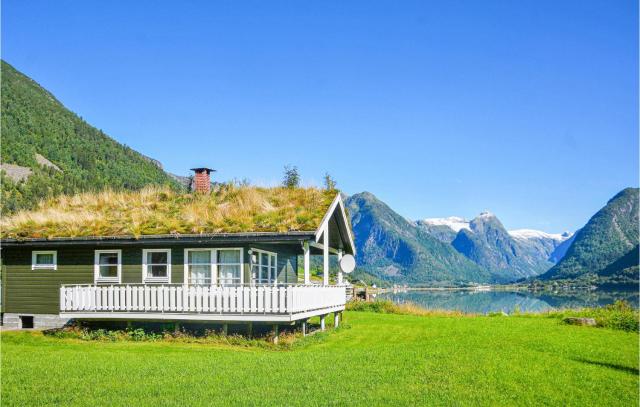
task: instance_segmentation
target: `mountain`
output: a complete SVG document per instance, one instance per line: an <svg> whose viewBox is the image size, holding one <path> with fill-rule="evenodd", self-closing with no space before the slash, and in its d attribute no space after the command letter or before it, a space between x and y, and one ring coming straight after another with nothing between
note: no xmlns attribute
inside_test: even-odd
<svg viewBox="0 0 640 407"><path fill-rule="evenodd" d="M493 281L491 274L483 268L478 266L457 252L452 246L437 239L424 230L395 212L371 193L363 192L347 198L346 203L349 211L357 249L357 261L360 269L372 275L387 281L429 285L447 285L477 283L484 283Z"/></svg>
<svg viewBox="0 0 640 407"><path fill-rule="evenodd" d="M616 260L600 271L600 275L605 277L616 276L627 278L630 280L638 280L638 273L640 269L639 262L640 264L640 246L637 245L624 255Z"/></svg>
<svg viewBox="0 0 640 407"><path fill-rule="evenodd" d="M553 263L557 263L564 255L568 247L573 240L574 234L567 232L560 234L552 234L536 230L526 229L521 229L517 230L512 230L508 231L509 235L515 239L520 245L527 246L532 250L538 253L540 257L544 258Z"/></svg>
<svg viewBox="0 0 640 407"><path fill-rule="evenodd" d="M178 183L162 170L157 162L117 142L64 107L54 96L31 79L19 72L6 62L1 61L1 125L2 141L1 145L2 209L5 214L34 207L41 199L63 193L71 194L81 191L109 188L116 189L138 189L148 184L170 185L179 189Z"/></svg>
<svg viewBox="0 0 640 407"><path fill-rule="evenodd" d="M576 235L574 240L563 259L540 278L545 279L571 279L591 276L610 277L619 277L626 273L632 264L640 240L638 228L639 216L638 217L640 189L636 188L627 188L615 195L602 209L598 211ZM636 272L634 280L639 280Z"/></svg>
<svg viewBox="0 0 640 407"><path fill-rule="evenodd" d="M417 221L416 224L421 228L439 240L446 243L451 243L455 238L461 229L469 229L469 222L463 218L452 216L453 217L441 218L429 218Z"/></svg>
<svg viewBox="0 0 640 407"><path fill-rule="evenodd" d="M450 244L459 252L480 266L494 274L499 281L509 282L537 275L546 271L555 263L554 259L561 256L561 252L556 252L559 246L572 236L568 233L560 234L551 234L537 230L525 229L507 231L497 217L489 212L484 212L470 222L461 217L429 218L415 222L419 227L441 241Z"/></svg>
<svg viewBox="0 0 640 407"><path fill-rule="evenodd" d="M578 232L572 234L565 240L559 243L549 257L549 260L554 263L558 263L565 256L567 251L575 239Z"/></svg>
<svg viewBox="0 0 640 407"><path fill-rule="evenodd" d="M501 281L508 282L537 275L547 270L552 265L548 260L548 254L541 256L534 245L529 242L512 237L495 215L489 212L483 212L469 223L469 229L464 228L460 230L451 244L458 251L482 267L486 268L492 273L498 276Z"/></svg>

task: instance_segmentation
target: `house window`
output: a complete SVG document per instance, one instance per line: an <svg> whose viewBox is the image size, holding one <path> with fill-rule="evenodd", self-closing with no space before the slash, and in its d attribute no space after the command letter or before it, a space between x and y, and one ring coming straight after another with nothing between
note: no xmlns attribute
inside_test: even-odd
<svg viewBox="0 0 640 407"><path fill-rule="evenodd" d="M237 284L242 284L242 249L219 249L216 251L217 261L218 279L219 283L224 285Z"/></svg>
<svg viewBox="0 0 640 407"><path fill-rule="evenodd" d="M111 283L119 283L121 278L121 250L95 250L95 261L94 266L95 280L96 282Z"/></svg>
<svg viewBox="0 0 640 407"><path fill-rule="evenodd" d="M229 285L242 283L242 249L237 248L229 249L185 249L185 281L189 284L205 284L203 285L218 284Z"/></svg>
<svg viewBox="0 0 640 407"><path fill-rule="evenodd" d="M252 282L260 284L273 284L277 283L277 253L254 249L251 249L251 264Z"/></svg>
<svg viewBox="0 0 640 407"><path fill-rule="evenodd" d="M32 251L32 270L39 269L48 269L57 270L57 251Z"/></svg>
<svg viewBox="0 0 640 407"><path fill-rule="evenodd" d="M170 282L171 270L171 249L143 249L143 282L168 283Z"/></svg>
<svg viewBox="0 0 640 407"><path fill-rule="evenodd" d="M213 250L209 249L185 249L185 262L186 282L189 284L204 284L208 285L213 283L212 279L213 261L212 263L213 254Z"/></svg>

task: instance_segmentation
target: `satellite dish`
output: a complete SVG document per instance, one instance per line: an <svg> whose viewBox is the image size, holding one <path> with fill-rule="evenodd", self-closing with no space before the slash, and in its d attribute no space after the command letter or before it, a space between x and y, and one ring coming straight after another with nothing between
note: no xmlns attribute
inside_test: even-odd
<svg viewBox="0 0 640 407"><path fill-rule="evenodd" d="M345 273L348 274L352 272L355 268L356 267L356 263L355 259L352 255L348 254L347 254L343 256L339 262L340 269Z"/></svg>

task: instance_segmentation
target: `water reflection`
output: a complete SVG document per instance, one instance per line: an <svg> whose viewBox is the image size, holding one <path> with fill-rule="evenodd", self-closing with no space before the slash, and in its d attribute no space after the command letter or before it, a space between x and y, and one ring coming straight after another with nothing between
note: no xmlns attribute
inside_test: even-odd
<svg viewBox="0 0 640 407"><path fill-rule="evenodd" d="M619 299L627 301L637 308L639 301L639 295L637 291L608 291L604 290L564 291L554 292L546 291L538 292L520 291L516 292L494 291L483 292L469 291L445 290L447 291L412 291L401 293L391 293L381 294L379 298L390 299L397 303L411 302L429 309L457 310L470 313L506 312L511 313L517 310L524 312L541 312L553 309L603 306L614 302Z"/></svg>

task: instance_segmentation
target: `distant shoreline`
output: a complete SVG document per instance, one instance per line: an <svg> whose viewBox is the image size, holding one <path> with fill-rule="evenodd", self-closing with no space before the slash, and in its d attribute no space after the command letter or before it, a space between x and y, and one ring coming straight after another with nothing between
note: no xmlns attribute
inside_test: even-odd
<svg viewBox="0 0 640 407"><path fill-rule="evenodd" d="M384 287L373 288L379 293L407 292L410 291L461 291L484 292L498 291L503 292L507 291L511 292L526 291L530 292L543 291L586 291L608 290L631 291L637 290L637 288L624 285L611 287L595 286L566 286L552 287L548 286L536 287L517 285L481 285L483 286L465 287L410 287L412 286L394 288Z"/></svg>

